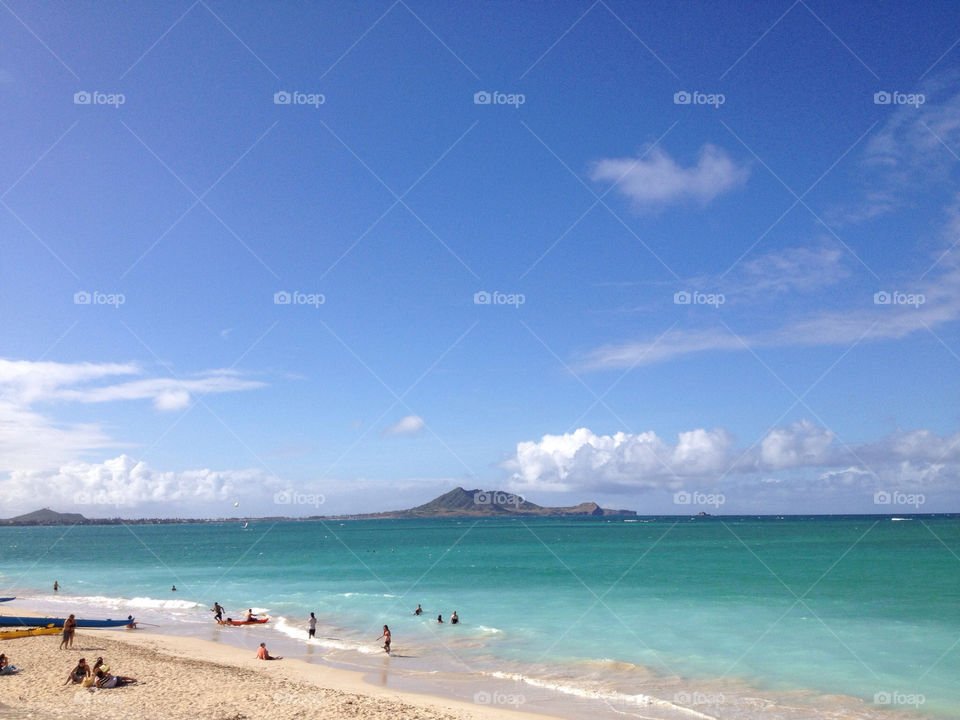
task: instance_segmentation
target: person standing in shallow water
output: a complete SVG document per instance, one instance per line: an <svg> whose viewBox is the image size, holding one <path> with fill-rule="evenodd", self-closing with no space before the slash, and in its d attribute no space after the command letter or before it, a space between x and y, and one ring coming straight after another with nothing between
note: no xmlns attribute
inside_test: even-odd
<svg viewBox="0 0 960 720"><path fill-rule="evenodd" d="M391 639L391 634L389 629L387 625L383 625L383 633L376 640L384 639L384 643L383 648L388 655L390 653Z"/></svg>
<svg viewBox="0 0 960 720"><path fill-rule="evenodd" d="M311 612L308 621L308 638L315 638L316 624L316 620L314 612Z"/></svg>
<svg viewBox="0 0 960 720"><path fill-rule="evenodd" d="M53 585L53 590L55 593L58 592L59 586L58 581L55 580L54 584Z"/></svg>

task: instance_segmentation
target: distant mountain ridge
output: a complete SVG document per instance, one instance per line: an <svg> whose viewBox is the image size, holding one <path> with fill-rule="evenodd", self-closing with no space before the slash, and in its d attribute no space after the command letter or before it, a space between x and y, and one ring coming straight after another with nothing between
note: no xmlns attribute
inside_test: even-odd
<svg viewBox="0 0 960 720"><path fill-rule="evenodd" d="M48 508L44 508L32 512L21 515L5 520L0 521L0 523L12 525L66 525L81 524L87 522L87 518L78 513L61 513Z"/></svg>
<svg viewBox="0 0 960 720"><path fill-rule="evenodd" d="M545 507L530 502L521 496L497 490L466 489L458 487L424 504L405 510L347 516L353 518L380 518L384 519L403 518L520 516L521 517L539 517L574 516L580 517L637 516L636 511L606 509L593 502L585 502L575 506L557 507Z"/></svg>

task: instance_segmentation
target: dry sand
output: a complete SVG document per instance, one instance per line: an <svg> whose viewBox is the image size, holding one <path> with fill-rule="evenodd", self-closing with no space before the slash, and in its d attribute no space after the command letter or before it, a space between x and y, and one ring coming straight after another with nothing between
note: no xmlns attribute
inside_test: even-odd
<svg viewBox="0 0 960 720"><path fill-rule="evenodd" d="M485 720L496 718L528 720L541 716L396 690L367 683L359 673L288 659L269 662L257 660L252 651L199 639L148 634L142 631L81 630L76 635L73 651L59 650L60 635L0 640L0 651L9 657L12 664L26 669L16 676L0 676L0 718L84 718L136 720L204 720L378 718L421 720ZM140 683L116 689L86 690L77 685L64 685L64 681L81 656L91 663L101 655L112 674L136 677Z"/></svg>

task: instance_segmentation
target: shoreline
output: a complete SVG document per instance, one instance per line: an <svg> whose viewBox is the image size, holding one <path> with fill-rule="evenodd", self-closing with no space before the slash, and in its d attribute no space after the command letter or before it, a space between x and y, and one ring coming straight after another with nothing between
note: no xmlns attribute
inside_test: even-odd
<svg viewBox="0 0 960 720"><path fill-rule="evenodd" d="M10 656L12 664L28 669L24 675L0 678L7 690L17 687L25 713L12 715L6 691L0 697L0 718L77 717L76 712L56 715L65 703L76 710L90 703L99 709L92 717L122 720L197 718L196 701L218 700L200 716L220 720L241 720L260 717L265 706L275 718L385 718L403 708L402 716L414 720L511 720L634 717L649 720L725 720L729 718L780 718L784 720L819 720L825 715L853 720L914 720L919 716L888 708L878 712L855 698L797 690L772 696L728 679L718 683L690 685L678 677L657 679L648 675L634 691L613 700L606 693L573 695L558 686L506 672L422 670L409 663L420 656L399 652L367 655L364 662L355 662L274 632L265 625L225 630L213 625L207 638L196 636L197 626L128 629L80 629L74 652L59 651L60 634L0 641L0 651ZM82 654L89 661L102 654L113 673L138 677L144 684L112 691L77 692L78 686L62 687L63 678ZM254 658L260 641L283 660L268 663ZM0 607L0 614L36 617L49 614L16 607ZM122 709L114 715L100 711L109 698ZM149 704L150 715L139 715L131 705ZM190 698L180 698L172 688L191 687ZM158 687L158 692L134 690L145 686ZM680 706L676 703L677 691L686 698ZM170 632L175 627L189 632Z"/></svg>
<svg viewBox="0 0 960 720"><path fill-rule="evenodd" d="M266 707L274 718L383 718L400 716L414 720L474 720L550 718L554 716L518 710L498 704L480 704L394 687L387 656L379 684L369 681L367 673L291 658L270 662L255 659L254 650L204 639L142 631L83 629L77 632L73 651L59 650L60 635L39 636L0 641L0 648L23 673L0 678L4 688L0 705L0 717L86 717L85 708L98 718L185 718L208 717L220 720L261 717ZM64 679L81 655L89 661L102 654L112 673L136 677L140 683L113 690L86 691L75 685L63 686ZM20 608L8 609L25 617L39 615ZM255 648L261 639L254 635L250 640Z"/></svg>

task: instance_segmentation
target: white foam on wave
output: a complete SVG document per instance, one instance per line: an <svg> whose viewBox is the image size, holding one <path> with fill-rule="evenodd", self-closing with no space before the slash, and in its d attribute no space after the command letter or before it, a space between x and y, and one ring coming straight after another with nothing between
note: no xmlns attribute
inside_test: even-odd
<svg viewBox="0 0 960 720"><path fill-rule="evenodd" d="M307 628L306 619L294 625L285 616L278 616L273 626L273 630L310 645L331 649L353 651L363 654L374 654L383 653L382 648L370 646L337 638L325 637L307 638Z"/></svg>
<svg viewBox="0 0 960 720"><path fill-rule="evenodd" d="M589 688L568 683L533 677L517 673L495 671L487 674L494 678L514 681L564 694L592 700L600 701L619 707L650 707L655 706L703 720L718 720L715 716L700 712L691 708L648 695L642 694L632 694Z"/></svg>
<svg viewBox="0 0 960 720"><path fill-rule="evenodd" d="M892 521L909 521L913 519L913 518L892 517L889 519Z"/></svg>
<svg viewBox="0 0 960 720"><path fill-rule="evenodd" d="M500 629L495 627L489 627L482 625L478 625L477 628L482 632L490 634L498 634L504 632Z"/></svg>
<svg viewBox="0 0 960 720"><path fill-rule="evenodd" d="M147 597L140 597L130 598L94 595L94 596L65 596L44 596L38 599L54 604L67 605L89 605L117 609L130 608L168 610L187 610L203 606L202 604L187 600L169 599L165 600Z"/></svg>
<svg viewBox="0 0 960 720"><path fill-rule="evenodd" d="M348 598L356 596L359 597L372 597L393 598L397 596L389 593L373 593L351 592L347 592L345 593L339 593L339 596Z"/></svg>

